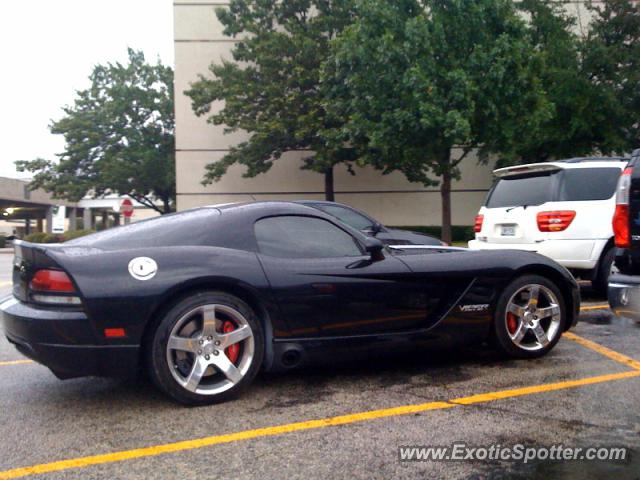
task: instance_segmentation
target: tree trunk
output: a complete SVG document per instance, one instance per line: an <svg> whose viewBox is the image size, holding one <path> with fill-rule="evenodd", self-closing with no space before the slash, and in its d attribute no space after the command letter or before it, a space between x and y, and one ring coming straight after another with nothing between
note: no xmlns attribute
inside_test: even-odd
<svg viewBox="0 0 640 480"><path fill-rule="evenodd" d="M335 201L334 184L333 165L326 170L324 174L325 192L325 199L328 201Z"/></svg>
<svg viewBox="0 0 640 480"><path fill-rule="evenodd" d="M441 189L440 187L442 207L442 236L441 240L451 245L452 240L451 217L451 183L452 181L450 169L450 153L447 152L446 167L442 176Z"/></svg>

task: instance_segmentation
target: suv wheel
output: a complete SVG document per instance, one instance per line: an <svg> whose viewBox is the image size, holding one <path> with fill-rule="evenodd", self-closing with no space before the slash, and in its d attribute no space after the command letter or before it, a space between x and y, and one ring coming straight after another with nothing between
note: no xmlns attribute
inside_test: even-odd
<svg viewBox="0 0 640 480"><path fill-rule="evenodd" d="M603 255L596 269L595 275L592 281L592 286L598 295L607 295L608 279L610 275L617 272L614 262L615 258L615 247L609 247Z"/></svg>

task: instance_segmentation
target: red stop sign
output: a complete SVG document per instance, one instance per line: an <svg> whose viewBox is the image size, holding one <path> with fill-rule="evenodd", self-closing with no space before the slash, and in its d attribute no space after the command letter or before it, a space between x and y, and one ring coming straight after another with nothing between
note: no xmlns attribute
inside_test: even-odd
<svg viewBox="0 0 640 480"><path fill-rule="evenodd" d="M126 217L129 218L133 215L134 209L132 201L129 199L125 199L121 202L120 209L121 213Z"/></svg>

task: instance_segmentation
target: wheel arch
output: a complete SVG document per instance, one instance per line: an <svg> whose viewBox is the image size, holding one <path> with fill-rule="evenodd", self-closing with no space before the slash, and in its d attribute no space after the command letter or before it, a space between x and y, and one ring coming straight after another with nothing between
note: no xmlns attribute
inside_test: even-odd
<svg viewBox="0 0 640 480"><path fill-rule="evenodd" d="M230 279L220 279L202 278L172 289L163 296L163 300L154 308L148 318L141 338L140 353L140 364L144 369L146 366L147 350L150 338L165 314L176 304L182 300L199 292L218 291L236 296L248 304L257 315L263 328L265 347L264 368L269 368L273 362L273 328L268 310L259 296L251 287L239 283Z"/></svg>
<svg viewBox="0 0 640 480"><path fill-rule="evenodd" d="M549 279L555 283L559 288L566 306L567 312L571 317L571 321L564 325L564 331L570 329L575 323L579 315L579 298L575 299L573 293L574 288L572 284L562 273L551 267L541 264L536 265L529 265L517 270L510 279L509 283L519 277L526 275L538 275Z"/></svg>
<svg viewBox="0 0 640 480"><path fill-rule="evenodd" d="M598 265L599 265L605 255L610 248L615 248L615 237L611 236L607 241L601 251L598 260Z"/></svg>

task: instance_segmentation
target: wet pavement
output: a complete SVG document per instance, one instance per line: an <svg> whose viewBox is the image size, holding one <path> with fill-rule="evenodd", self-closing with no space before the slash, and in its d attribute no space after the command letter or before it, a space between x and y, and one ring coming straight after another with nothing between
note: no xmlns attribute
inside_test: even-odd
<svg viewBox="0 0 640 480"><path fill-rule="evenodd" d="M565 337L546 358L530 361L503 360L488 347L408 354L349 364L318 366L284 374L260 375L240 399L220 405L185 409L170 402L145 381L125 382L102 379L57 380L45 367L32 363L4 363L23 358L2 337L0 347L0 479L37 472L11 470L36 465L47 467L60 460L79 459L79 463L58 465L62 469L34 477L50 479L74 478L305 478L541 478L639 478L640 466L640 376L624 377L630 366ZM479 446L523 444L534 448L562 443L566 447L617 446L629 448L626 461L559 462L535 461L526 464L506 461L399 462L398 446L445 446L458 442ZM615 317L607 309L584 311L574 334L640 361L640 325ZM287 434L273 428L298 422L381 410L384 414L354 417L340 425L305 427ZM222 443L180 445L171 453L160 453L166 444L264 428L251 438L236 437ZM584 289L585 305L601 305L606 302ZM411 413L411 409L390 412L390 408L433 404L433 408ZM87 456L116 453L97 464L83 461ZM571 384L576 380L595 378L598 382ZM499 398L480 394L510 391ZM7 267L0 255L0 272ZM0 288L0 298L10 290ZM551 384L557 387L528 389ZM142 452L132 449L153 447Z"/></svg>

